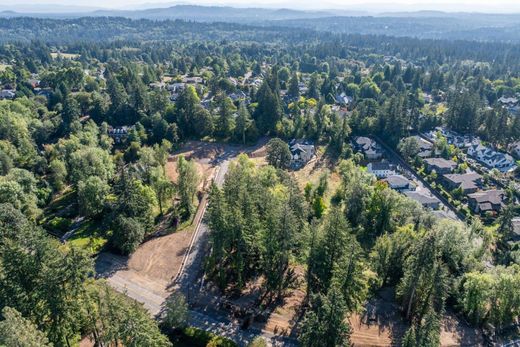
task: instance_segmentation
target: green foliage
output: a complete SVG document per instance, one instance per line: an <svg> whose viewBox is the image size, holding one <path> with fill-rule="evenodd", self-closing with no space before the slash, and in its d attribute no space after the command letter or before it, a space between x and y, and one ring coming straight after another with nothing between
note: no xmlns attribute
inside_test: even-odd
<svg viewBox="0 0 520 347"><path fill-rule="evenodd" d="M349 345L350 328L345 320L346 306L340 290L333 286L326 295L322 294L314 295L311 299L311 307L305 314L299 338L301 345L305 347L314 347L323 346L332 347Z"/></svg>
<svg viewBox="0 0 520 347"><path fill-rule="evenodd" d="M184 219L191 217L194 212L195 207L194 204L194 200L200 178L199 177L193 161L188 161L182 156L178 157L177 170L178 174L177 187L177 193L180 199L179 206Z"/></svg>
<svg viewBox="0 0 520 347"><path fill-rule="evenodd" d="M162 322L166 327L171 328L179 328L184 326L187 324L188 314L188 305L182 293L178 292L173 292L167 299L165 303L165 309L164 316Z"/></svg>
<svg viewBox="0 0 520 347"><path fill-rule="evenodd" d="M100 178L96 176L91 176L86 179L86 181L79 181L77 191L79 210L84 216L91 217L98 217L103 211L107 195L110 189L109 185Z"/></svg>
<svg viewBox="0 0 520 347"><path fill-rule="evenodd" d="M48 347L52 346L49 342L45 334L38 330L37 326L29 320L24 318L16 309L8 307L3 307L2 314L3 319L0 323L0 345L5 346L28 347Z"/></svg>
<svg viewBox="0 0 520 347"><path fill-rule="evenodd" d="M280 169L287 169L289 166L291 158L291 153L288 144L282 140L278 138L273 138L268 142L267 147L267 162L274 167Z"/></svg>
<svg viewBox="0 0 520 347"><path fill-rule="evenodd" d="M232 341L228 339L218 336L206 331L192 327L188 327L183 330L182 342L186 342L187 345L195 347L236 347L237 345Z"/></svg>

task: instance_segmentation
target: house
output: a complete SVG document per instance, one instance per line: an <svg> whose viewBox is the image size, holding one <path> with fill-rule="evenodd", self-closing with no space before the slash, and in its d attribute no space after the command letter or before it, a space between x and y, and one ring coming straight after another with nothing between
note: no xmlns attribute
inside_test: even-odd
<svg viewBox="0 0 520 347"><path fill-rule="evenodd" d="M482 183L482 176L474 172L469 173L459 174L446 174L443 176L443 180L446 187L450 190L461 188L464 194L469 194L477 192Z"/></svg>
<svg viewBox="0 0 520 347"><path fill-rule="evenodd" d="M420 151L417 155L421 158L427 158L432 156L434 148L433 144L430 142L421 137L422 136L414 135L416 136L411 136L418 142Z"/></svg>
<svg viewBox="0 0 520 347"><path fill-rule="evenodd" d="M239 91L234 92L229 94L229 98L233 101L239 101L244 100L249 97L248 96L248 95L242 91L239 90Z"/></svg>
<svg viewBox="0 0 520 347"><path fill-rule="evenodd" d="M129 132L132 128L127 126L115 127L109 126L108 131L108 135L112 138L113 138L115 143L118 144L124 142L128 136Z"/></svg>
<svg viewBox="0 0 520 347"><path fill-rule="evenodd" d="M504 191L500 190L489 190L473 193L468 195L468 205L475 213L498 212L504 207L503 200L505 195Z"/></svg>
<svg viewBox="0 0 520 347"><path fill-rule="evenodd" d="M149 84L149 87L153 89L157 89L161 90L166 88L166 83L162 82L153 82Z"/></svg>
<svg viewBox="0 0 520 347"><path fill-rule="evenodd" d="M440 204L440 200L433 196L426 195L425 193L416 191L407 191L403 193L405 195L413 200L414 200L419 203L424 207L436 210L437 209L439 208Z"/></svg>
<svg viewBox="0 0 520 347"><path fill-rule="evenodd" d="M506 107L513 107L517 105L519 101L518 100L517 98L513 97L505 97L503 96L497 100L502 105Z"/></svg>
<svg viewBox="0 0 520 347"><path fill-rule="evenodd" d="M401 175L391 175L384 179L384 180L388 185L391 188L395 190L400 192L412 190L415 190L416 186L415 185L412 181Z"/></svg>
<svg viewBox="0 0 520 347"><path fill-rule="evenodd" d="M48 88L43 89L39 88L35 88L34 91L38 96L43 96L49 99L53 93L52 89Z"/></svg>
<svg viewBox="0 0 520 347"><path fill-rule="evenodd" d="M489 167L493 169L496 169L503 173L506 173L515 170L517 166L512 156L501 152L498 152L492 149L481 144L476 144L468 147L468 155L476 159L480 162Z"/></svg>
<svg viewBox="0 0 520 347"><path fill-rule="evenodd" d="M186 85L185 83L180 82L177 82L169 84L166 87L167 90L173 93L179 93L185 89Z"/></svg>
<svg viewBox="0 0 520 347"><path fill-rule="evenodd" d="M16 95L16 94L15 90L7 89L5 89L0 91L0 100L3 99L14 99Z"/></svg>
<svg viewBox="0 0 520 347"><path fill-rule="evenodd" d="M291 153L291 164L290 164L292 168L299 168L303 166L311 160L315 155L315 146L308 141L304 140L296 140L294 139L290 141L289 145Z"/></svg>
<svg viewBox="0 0 520 347"><path fill-rule="evenodd" d="M452 172L457 166L455 162L451 160L447 160L443 158L425 158L424 161L426 165L426 169L430 172L434 171L438 174L447 174Z"/></svg>
<svg viewBox="0 0 520 347"><path fill-rule="evenodd" d="M383 152L381 146L375 141L367 137L356 137L354 140L353 145L356 151L362 152L365 156L367 160L375 160L379 159L383 156Z"/></svg>
<svg viewBox="0 0 520 347"><path fill-rule="evenodd" d="M184 77L183 80L184 83L189 84L203 84L204 82L203 78L201 77Z"/></svg>
<svg viewBox="0 0 520 347"><path fill-rule="evenodd" d="M386 161L383 161L379 162L372 162L367 165L367 169L369 173L373 174L378 178L380 179L390 177L388 176L396 175L395 167L388 162Z"/></svg>
<svg viewBox="0 0 520 347"><path fill-rule="evenodd" d="M352 103L353 99L351 98L353 97L347 96L344 92L340 94L336 94L335 99L336 103L343 106L347 106Z"/></svg>

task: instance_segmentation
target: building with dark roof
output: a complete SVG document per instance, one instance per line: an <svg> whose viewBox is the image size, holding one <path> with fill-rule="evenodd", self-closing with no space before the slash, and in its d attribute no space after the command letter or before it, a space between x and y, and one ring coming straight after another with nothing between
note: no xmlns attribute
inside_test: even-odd
<svg viewBox="0 0 520 347"><path fill-rule="evenodd" d="M423 160L425 161L427 171L430 172L434 171L438 174L446 174L450 173L457 167L457 163L451 160L447 160L443 158L427 158Z"/></svg>
<svg viewBox="0 0 520 347"><path fill-rule="evenodd" d="M502 190L488 190L474 193L468 195L468 204L471 209L476 213L481 213L491 212L495 213L500 211L504 205L503 201L506 193Z"/></svg>
<svg viewBox="0 0 520 347"><path fill-rule="evenodd" d="M445 174L443 177L443 182L446 187L450 190L461 188L464 194L469 194L477 192L482 183L482 176L474 172L469 173L459 174Z"/></svg>

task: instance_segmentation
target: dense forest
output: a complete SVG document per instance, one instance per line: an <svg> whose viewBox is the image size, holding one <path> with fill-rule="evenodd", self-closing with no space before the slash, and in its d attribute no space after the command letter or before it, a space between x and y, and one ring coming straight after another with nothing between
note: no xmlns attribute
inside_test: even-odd
<svg viewBox="0 0 520 347"><path fill-rule="evenodd" d="M366 157L354 146L357 136L374 137L419 174L425 187L441 188L440 172L427 172L416 136L434 132L433 155L453 163L458 174L469 169L465 149L447 141L449 131L470 139L478 136L481 145L512 154L511 144L520 142L520 116L517 109L520 92L520 45L498 42L456 41L333 33L277 26L97 18L63 19L12 18L0 20L0 163L0 346L75 346L87 336L99 346L167 346L178 343L172 331L189 331L187 299L174 293L154 321L143 307L97 278L94 263L101 252L127 256L166 228L172 233L185 230L192 222L206 193L209 202L205 218L209 228L209 243L205 249L204 275L220 295L233 298L253 283L259 283L260 295L255 305L263 311L271 310L299 285L305 291L295 338L302 346L347 346L353 329L346 317L362 312L367 302L389 287L406 328L399 342L404 346L439 346L444 315L454 313L491 337L516 335L520 313L520 246L515 221L518 215L518 167L505 173L487 168L482 181L505 190L498 211L475 212L460 189L439 189L458 218L441 218L368 172ZM223 185L204 187L194 158L175 156L175 176L168 176L166 168L175 153L190 141L244 147L266 141L264 165L242 154L230 163ZM327 165L317 182L299 182L290 147L292 138L314 144ZM226 345L229 341L212 337L209 346ZM88 237L67 239L71 233Z"/></svg>

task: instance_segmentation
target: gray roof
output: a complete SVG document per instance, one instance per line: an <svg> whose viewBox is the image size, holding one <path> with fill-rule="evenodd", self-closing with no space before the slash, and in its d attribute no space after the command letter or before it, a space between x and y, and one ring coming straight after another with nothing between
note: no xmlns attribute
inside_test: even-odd
<svg viewBox="0 0 520 347"><path fill-rule="evenodd" d="M371 165L372 170L379 170L377 171L384 170L389 170L393 169L392 165L388 162L383 162L383 161L381 162L374 162L370 163Z"/></svg>
<svg viewBox="0 0 520 347"><path fill-rule="evenodd" d="M450 160L447 160L443 158L427 158L423 160L428 164L428 165L433 166L440 168L452 169L456 167L457 165L454 161Z"/></svg>
<svg viewBox="0 0 520 347"><path fill-rule="evenodd" d="M476 188L477 187L475 182L482 179L482 176L477 173L471 172L473 173L457 174L448 174L444 175L444 178L449 181L455 184L459 185L464 189Z"/></svg>
<svg viewBox="0 0 520 347"><path fill-rule="evenodd" d="M468 195L468 198L475 200L477 203L481 204L485 203L489 203L497 205L501 204L502 202L503 197L505 194L503 190L486 190L488 191L484 191L471 194Z"/></svg>
<svg viewBox="0 0 520 347"><path fill-rule="evenodd" d="M440 203L439 199L435 197L426 195L422 193L414 191L409 191L411 192L405 192L404 194L408 197L424 205L429 204L436 203Z"/></svg>
<svg viewBox="0 0 520 347"><path fill-rule="evenodd" d="M392 175L388 177L383 181L389 182L387 183L391 186L405 186L411 184L413 184L413 182L401 175Z"/></svg>

